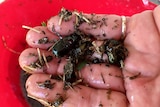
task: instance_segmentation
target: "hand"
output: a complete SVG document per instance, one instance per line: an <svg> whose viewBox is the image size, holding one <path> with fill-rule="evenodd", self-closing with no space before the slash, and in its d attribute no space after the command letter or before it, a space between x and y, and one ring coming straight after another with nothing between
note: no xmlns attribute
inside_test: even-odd
<svg viewBox="0 0 160 107"><path fill-rule="evenodd" d="M47 27L38 26L28 32L26 38L27 43L32 47L27 49L22 52L19 58L19 61L21 68L32 74L28 79L26 83L26 89L29 96L39 101L45 105L60 105L64 107L79 107L77 106L86 107L159 107L160 103L159 93L160 79L159 73L160 69L160 47L160 15L159 13L160 9L159 5L155 10L151 11L146 11L132 16L127 18L126 29L126 36L124 39L124 44L129 52L128 56L124 62L124 66L122 69L116 66L112 65L108 67L104 64L94 64L86 65L80 72L83 83L88 85L75 85L66 90L63 89L64 85L63 82L52 78L51 75L62 75L64 66L66 63L66 58L60 58L62 59L57 58L49 51L46 50L52 46L55 40L60 39L56 34L65 36L73 33L76 21L75 15L73 15L69 21L60 21L60 16L55 16L50 19L47 24ZM116 15L95 15L85 14L84 16L90 19L96 20L101 22L95 25L87 23L82 23L78 28L84 33L93 35L98 41L112 38L118 40L121 38L122 32L122 25L121 17ZM50 61L49 61L41 66L35 64L35 63L40 55L47 57L54 58Z"/></svg>

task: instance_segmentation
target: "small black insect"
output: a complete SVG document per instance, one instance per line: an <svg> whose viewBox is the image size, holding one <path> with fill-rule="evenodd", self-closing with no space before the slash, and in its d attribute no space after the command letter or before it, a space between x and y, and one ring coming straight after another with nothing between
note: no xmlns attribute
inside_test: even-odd
<svg viewBox="0 0 160 107"><path fill-rule="evenodd" d="M81 37L75 33L72 34L61 39L57 41L54 45L52 49L53 54L58 57L62 57L66 55L66 53L67 55L69 51L74 48L76 43L81 39Z"/></svg>

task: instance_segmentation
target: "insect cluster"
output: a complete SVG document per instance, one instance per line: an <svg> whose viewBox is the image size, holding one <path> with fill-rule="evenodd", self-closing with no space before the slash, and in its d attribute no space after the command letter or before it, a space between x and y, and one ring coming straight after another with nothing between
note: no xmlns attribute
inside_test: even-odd
<svg viewBox="0 0 160 107"><path fill-rule="evenodd" d="M77 70L81 68L79 68L86 59L86 58L88 55L92 55L93 53L91 38L84 37L87 36L82 33L77 31L77 32L74 33L59 40L55 43L52 49L53 54L57 57L59 58L63 57L67 57L67 63L64 67L64 74L63 79L67 85L68 84L75 82L79 78L78 73L79 71Z"/></svg>
<svg viewBox="0 0 160 107"><path fill-rule="evenodd" d="M53 54L57 57L59 58L63 57L67 57L67 63L64 67L64 71L63 80L67 86L70 84L71 84L78 80L80 76L78 75L80 71L86 64L97 63L102 63L111 64L115 65L119 67L123 67L124 66L123 62L127 56L128 55L128 51L127 50L124 46L122 42L115 40L111 39L109 40L105 40L101 46L99 48L98 46L101 55L102 55L106 54L108 57L108 61L106 61L102 59L93 59L91 58L97 47L94 46L93 41L94 43L94 38L90 38L90 36L86 35L83 33L79 31L76 31L76 32L57 41L54 45L52 49Z"/></svg>
<svg viewBox="0 0 160 107"><path fill-rule="evenodd" d="M112 64L122 68L124 67L124 63L123 62L127 56L128 54L128 52L126 48L124 47L123 42L124 41L113 40L115 39L104 40L102 45L98 47L95 46L93 42L97 40L91 35L87 35L82 32L78 29L78 26L83 23L87 23L90 24L94 21L92 21L84 16L82 13L79 13L75 11L73 13L63 8L62 8L60 12L59 13L60 20L59 21L59 26L62 22L63 21L69 21L72 15L75 14L76 18L75 27L75 31L73 34L66 36L62 38L62 37L54 44L52 48L52 52L55 56L59 58L63 57L67 57L67 63L64 67L64 71L63 80L66 86L70 85L76 81L78 81L80 77L79 74L80 70L87 64L96 63L106 63L107 65ZM92 59L92 55L98 50L99 53L102 57L105 53L108 57L108 59L107 61L102 58L97 59Z"/></svg>

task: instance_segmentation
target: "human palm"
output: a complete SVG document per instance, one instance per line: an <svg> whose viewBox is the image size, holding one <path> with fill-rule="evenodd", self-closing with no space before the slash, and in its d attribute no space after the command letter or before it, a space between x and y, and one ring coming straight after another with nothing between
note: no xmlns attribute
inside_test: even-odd
<svg viewBox="0 0 160 107"><path fill-rule="evenodd" d="M30 97L34 98L44 104L49 105L51 104L46 102L53 102L58 99L63 98L61 106L66 107L131 107L159 107L160 103L160 87L159 89L160 82L160 78L159 74L160 68L159 64L160 62L160 20L160 7L158 7L152 11L146 11L127 18L126 29L126 36L124 39L124 45L128 50L128 55L124 62L124 66L122 69L111 64L108 68L105 64L94 64L86 65L81 71L81 76L85 85L75 85L67 90L63 90L63 82L55 79L51 79L50 74L55 75L59 75L63 74L63 68L66 63L65 58L59 59L55 58L44 67L36 69L25 68L29 66L28 65L36 60L38 56L36 48L40 48L43 55L43 52L45 56L49 55L53 56L51 52L46 51L51 45L51 43L42 44L38 44L36 41L43 37L47 37L51 40L59 38L55 34L55 32L61 35L68 35L74 31L73 27L73 23L75 20L74 16L69 22L63 22L59 25L58 16L51 18L48 23L48 28L44 27L35 27L40 31L45 31L45 33L38 33L32 30L29 31L26 38L28 44L34 48L29 48L25 50L20 56L19 61L20 65L24 70L28 70L32 75L28 79L26 83L26 89ZM107 39L120 39L122 34L121 33L121 17L114 15L97 15L93 17L92 15L85 15L89 18L94 18L97 20L102 20L105 16L107 24L97 28L91 29L93 26L86 23L79 26L79 29L85 33L93 35L99 41ZM46 80L50 80L49 84L52 83L52 87L45 88L40 84ZM97 26L101 26L100 24Z"/></svg>

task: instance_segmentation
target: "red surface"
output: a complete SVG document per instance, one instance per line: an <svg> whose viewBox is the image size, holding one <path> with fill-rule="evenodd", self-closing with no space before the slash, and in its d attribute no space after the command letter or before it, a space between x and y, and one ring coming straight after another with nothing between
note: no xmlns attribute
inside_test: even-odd
<svg viewBox="0 0 160 107"><path fill-rule="evenodd" d="M142 1L140 0L6 0L6 1L0 4L0 39L3 35L5 37L8 47L9 47L19 52L21 52L27 46L25 40L25 35L27 31L26 30L21 28L22 25L34 26L39 25L43 21L45 21L52 16L58 13L62 6L63 7L74 10L74 9L85 12L90 13L90 12L97 13L101 13L125 15L131 15L140 12L144 10L152 9L155 7L153 4L143 5ZM18 56L20 55L11 52L4 47L2 40L0 40L0 93L0 107L28 107L28 106L23 97L20 88L20 83L19 79L20 75L20 70L21 70L18 64Z"/></svg>

